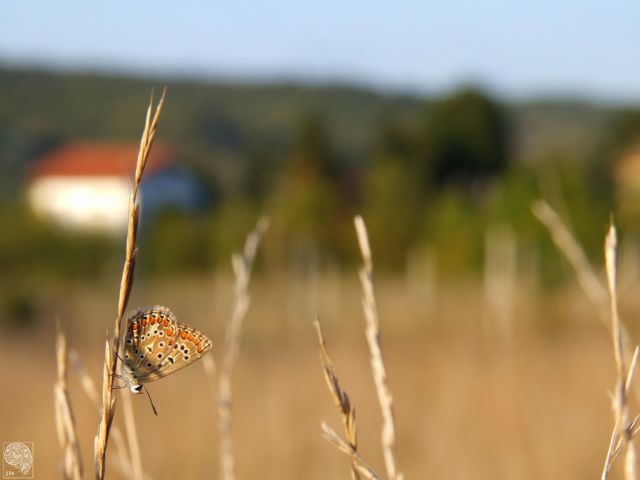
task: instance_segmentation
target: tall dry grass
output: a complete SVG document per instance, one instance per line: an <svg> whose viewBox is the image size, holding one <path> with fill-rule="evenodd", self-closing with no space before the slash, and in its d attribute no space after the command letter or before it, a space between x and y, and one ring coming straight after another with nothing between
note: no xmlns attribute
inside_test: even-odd
<svg viewBox="0 0 640 480"><path fill-rule="evenodd" d="M403 476L398 470L395 452L396 444L396 431L394 413L394 402L388 383L385 363L383 358L379 327L378 310L374 291L373 278L373 263L367 230L364 221L361 216L356 216L354 222L358 241L363 261L363 265L359 272L360 279L363 291L362 305L366 321L366 338L369 349L372 372L383 420L381 436L381 440L386 470L389 480L402 480Z"/></svg>
<svg viewBox="0 0 640 480"><path fill-rule="evenodd" d="M321 328L319 320L315 318L314 325L317 334L325 381L335 403L340 413L346 439L342 439L335 431L324 422L320 424L326 439L349 457L351 462L351 474L353 480L357 480L363 477L369 480L378 480L378 475L364 461L360 456L357 449L357 428L355 407L351 402L347 393L341 387L336 373L328 353L325 340Z"/></svg>
<svg viewBox="0 0 640 480"><path fill-rule="evenodd" d="M640 415L632 419L629 412L629 403L630 391L633 385L633 377L638 359L639 349L637 345L629 358L630 337L620 319L617 283L617 257L618 245L616 229L612 221L609 227L604 246L606 285L605 288L580 246L560 217L549 204L543 201L537 201L532 206L533 213L548 229L555 244L565 256L574 270L578 283L586 295L592 302L609 331L613 347L616 373L616 380L611 399L614 418L614 423L601 476L601 480L606 480L610 474L614 461L620 454L625 453L625 480L635 480L637 476L637 456L634 437L639 428Z"/></svg>
<svg viewBox="0 0 640 480"><path fill-rule="evenodd" d="M625 480L635 480L637 476L637 455L633 438L638 417L632 420L629 411L629 392L638 358L639 347L637 345L627 370L625 360L622 327L618 307L617 284L617 232L612 222L605 241L605 261L610 304L611 334L616 370L616 382L612 399L612 404L614 416L614 426L601 478L606 480L616 456L620 453L626 453L625 464Z"/></svg>
<svg viewBox="0 0 640 480"><path fill-rule="evenodd" d="M604 325L609 329L609 319L607 291L596 271L587 258L586 254L565 223L554 209L545 200L537 200L530 207L534 215L547 229L558 250L563 254L571 266L575 274L577 282L587 297L593 304Z"/></svg>
<svg viewBox="0 0 640 480"><path fill-rule="evenodd" d="M378 275L375 280L385 359L400 416L397 429L401 469L407 478L537 479L592 478L600 473L611 431L605 394L611 377L610 348L597 324L584 317L590 312L573 289L533 299L515 325L514 349L508 357L489 353L485 342L477 342L483 332L473 311L479 311L483 296L482 284L465 293L456 286L443 286L433 319L426 320L406 303L409 293L402 297L403 281ZM262 275L252 278L250 317L243 325L243 346L233 373L233 430L237 479L348 478L349 460L322 446L317 427L320 420L336 419L337 432L347 440L318 368L317 342L303 331L292 333L282 315L282 304L298 292L291 277L276 279ZM156 384L154 393L164 405L159 417L154 417L143 398L132 396L146 478L204 478L217 475L219 439L215 429L216 415L200 369L187 369L174 378ZM357 319L362 315L358 297L361 287L353 274L342 277L340 302L322 313L322 325L336 372L357 409L358 454L380 475L386 477L379 444L379 412L368 360L368 348ZM233 307L229 294L235 280L225 272L216 278L153 280L145 286L191 317L212 317L218 320L211 328L212 338L223 338L226 317ZM37 447L55 439L50 419L37 413L44 409L50 418L49 389L41 394L38 386L51 378L42 366L47 349L40 348L22 362L21 374L33 380L15 392L14 400L0 397L0 404L7 413L24 404L41 427L30 426L8 414L0 420L0 430L16 438L32 435ZM83 322L87 312L110 300L109 292L92 289L64 301L70 306L64 317L70 340L93 337L80 345L82 357L88 360L87 370L95 377L98 327ZM70 369L69 381L81 447L87 448L94 424L96 407L81 394L77 375ZM121 430L128 458L123 410L119 410L112 428L107 478L131 478L131 467L122 471L116 432ZM533 326L537 305L543 303L544 314L554 319L572 319L563 330L546 332ZM59 460L41 448L37 454L40 472L53 472ZM19 343L0 350L0 361L10 363ZM624 296L622 312L631 318L637 313ZM171 448L171 455L164 455L167 438L181 438ZM618 456L610 479L614 478L625 454ZM185 438L183 427L202 425ZM4 370L5 380L12 381L11 373ZM301 298L297 311L304 312Z"/></svg>
<svg viewBox="0 0 640 480"><path fill-rule="evenodd" d="M54 406L55 420L59 443L63 453L63 460L61 471L63 478L71 480L78 480L83 478L83 467L76 425L67 384L67 370L68 360L66 339L58 324L58 329L56 341L57 373L57 379L54 389Z"/></svg>
<svg viewBox="0 0 640 480"><path fill-rule="evenodd" d="M359 274L362 290L362 307L366 321L365 335L370 355L370 364L382 417L381 443L387 476L388 480L402 480L403 476L398 470L395 452L396 434L393 399L388 386L386 368L382 352L377 305L373 282L373 263L366 225L361 216L355 216L354 221L355 230L363 261ZM340 413L346 438L345 440L323 421L321 426L325 439L335 446L350 458L352 479L358 480L361 476L369 480L380 478L378 474L364 462L358 451L355 407L351 402L346 392L342 389L327 350L323 333L317 317L314 323L317 335L326 384Z"/></svg>
<svg viewBox="0 0 640 480"><path fill-rule="evenodd" d="M121 341L121 326L131 292L133 283L137 251L137 235L139 223L140 205L138 196L140 185L149 154L152 147L160 114L163 106L166 92L166 88L154 110L152 97L148 107L135 170L134 179L130 194L127 236L125 252L125 258L120 285L113 335L110 343L107 339L105 350L105 356L103 372L102 399L102 406L101 417L94 443L94 452L95 474L96 479L103 479L105 474L105 462L111 426L115 413L116 404L113 390L116 368Z"/></svg>
<svg viewBox="0 0 640 480"><path fill-rule="evenodd" d="M122 475L129 477L134 472L138 470L138 467L133 467L133 461L130 454L130 449L125 439L118 426L112 425L110 435L113 439L117 453L117 461L114 465ZM71 350L70 355L70 359L80 383L81 387L99 414L101 409L100 398L96 384L87 372L78 354L75 350ZM127 408L125 408L125 422L129 423L133 421L133 413ZM149 480L150 476L143 473L143 477ZM131 450L139 447L135 443Z"/></svg>
<svg viewBox="0 0 640 480"><path fill-rule="evenodd" d="M218 429L220 440L219 448L221 467L221 477L225 480L235 480L236 476L235 467L235 458L232 435L232 373L238 357L241 345L242 327L248 312L250 301L249 285L255 259L259 245L268 228L268 221L263 217L258 222L253 231L247 236L242 253L233 253L231 261L235 280L234 291L234 303L232 313L227 326L225 337L224 352L218 376L217 387ZM211 356L206 356L203 365L213 384L215 380L215 368Z"/></svg>

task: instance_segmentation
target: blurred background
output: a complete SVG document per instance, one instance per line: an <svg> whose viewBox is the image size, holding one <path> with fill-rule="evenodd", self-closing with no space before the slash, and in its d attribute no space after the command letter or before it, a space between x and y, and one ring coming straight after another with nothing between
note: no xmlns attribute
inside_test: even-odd
<svg viewBox="0 0 640 480"><path fill-rule="evenodd" d="M217 360L234 296L230 257L262 214L271 220L252 279L253 299L233 388L238 478L348 478L348 461L320 437L321 418L339 427L339 418L322 378L311 320L319 313L339 377L357 407L362 456L379 471L384 471L379 444L380 419L368 364L357 271L360 260L352 216L363 214L372 244L383 343L397 412L399 465L408 478L583 478L597 475L604 460L612 421L607 391L614 385L614 371L607 333L592 302L579 290L575 275L529 207L535 199L545 199L567 223L597 271L601 270L603 237L611 214L621 230L620 291L623 319L633 334L640 308L636 293L640 264L640 67L633 59L639 6L632 2L540 2L526 7L509 2L324 2L312 6L294 2L112 2L98 7L74 0L63 4L28 1L3 5L0 17L0 317L3 394L0 398L1 441L35 441L35 478L53 478L62 456L55 447L52 390L55 373L54 338L56 318L91 375L99 384L105 330L112 327L123 257L129 187L149 94L169 87L143 188L139 259L131 306L162 304L213 339ZM134 397L144 468L152 478L213 478L218 470L215 404L200 364L151 386L161 416L154 417L144 398ZM70 385L85 463L89 467L98 417L71 370ZM109 477L126 478L110 463Z"/></svg>

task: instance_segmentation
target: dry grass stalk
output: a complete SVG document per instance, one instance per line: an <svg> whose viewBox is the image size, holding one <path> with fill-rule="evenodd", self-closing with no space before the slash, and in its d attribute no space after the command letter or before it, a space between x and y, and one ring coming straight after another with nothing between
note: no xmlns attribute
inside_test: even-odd
<svg viewBox="0 0 640 480"><path fill-rule="evenodd" d="M617 236L615 227L611 223L605 242L605 253L607 281L610 303L611 333L616 369L616 381L615 390L612 396L612 405L615 419L613 431L601 479L606 479L613 462L614 456L626 450L625 469L625 476L626 480L636 479L637 461L633 436L636 425L636 420L630 421L629 410L629 388L632 383L633 376L638 356L637 346L628 370L625 365L622 329L618 308L617 289L617 270L616 266L617 260Z"/></svg>
<svg viewBox="0 0 640 480"><path fill-rule="evenodd" d="M133 480L143 480L144 476L138 439L133 407L130 395L126 394L122 396L123 405L123 409L125 425L125 429L127 434L129 449L131 460L131 467L130 478Z"/></svg>
<svg viewBox="0 0 640 480"><path fill-rule="evenodd" d="M356 480L360 478L360 470L366 470L370 473L362 475L366 478L378 478L376 474L364 464L357 452L357 432L355 408L351 403L347 393L341 388L326 347L326 343L320 325L319 320L315 319L313 323L318 337L319 348L325 380L336 405L340 412L344 430L347 439L346 442L341 438L323 422L322 427L325 437L328 441L336 446L350 457L351 463L352 479Z"/></svg>
<svg viewBox="0 0 640 480"><path fill-rule="evenodd" d="M611 326L609 310L609 302L607 290L589 262L583 250L555 211L545 201L539 200L532 204L531 208L533 213L548 229L554 242L558 248L565 256L571 265L576 275L578 283L587 297L595 307L606 328L611 332ZM625 348L623 352L628 352L631 342L630 337L624 326L620 323L620 330L623 342ZM640 390L635 386L635 394L639 394Z"/></svg>
<svg viewBox="0 0 640 480"><path fill-rule="evenodd" d="M107 342L105 353L105 359L103 373L102 406L101 418L94 445L95 467L95 478L104 479L106 454L110 431L115 412L115 398L113 394L113 386L119 349L121 341L121 325L127 305L133 282L137 249L137 236L140 208L138 196L141 180L155 135L158 121L164 103L166 88L153 112L153 98L148 107L137 159L135 174L130 196L125 260L121 280L113 337L111 343Z"/></svg>
<svg viewBox="0 0 640 480"><path fill-rule="evenodd" d="M227 326L225 338L225 351L219 372L217 401L218 407L218 428L220 440L221 475L224 480L235 480L235 462L231 430L232 426L232 414L231 410L232 402L231 374L238 356L241 342L242 324L247 314L250 302L250 297L248 289L257 249L268 227L268 222L265 218L261 218L254 229L247 237L242 254L234 253L232 257L232 266L235 278L233 311ZM210 375L215 374L212 362L204 366Z"/></svg>
<svg viewBox="0 0 640 480"><path fill-rule="evenodd" d="M640 416L629 422L628 399L634 373L638 358L638 346L635 350L626 373L625 372L625 347L630 343L629 336L619 319L617 293L616 266L617 238L615 228L611 224L605 243L605 254L608 294L582 250L558 215L546 202L539 200L532 204L532 212L548 229L556 246L565 255L575 272L580 286L596 308L601 318L609 330L614 346L614 354L616 362L616 387L612 400L615 422L601 478L606 479L614 461L622 451L626 451L625 471L627 478L636 478L636 455L633 437L640 429Z"/></svg>
<svg viewBox="0 0 640 480"><path fill-rule="evenodd" d="M537 200L532 204L531 209L533 213L548 230L557 248L564 254L574 271L579 285L595 306L602 321L609 327L609 318L607 294L606 290L598 276L589 262L583 250L559 216L548 203L542 200Z"/></svg>
<svg viewBox="0 0 640 480"><path fill-rule="evenodd" d="M352 466L361 477L367 480L378 480L379 478L377 474L365 464L362 459L349 443L344 441L338 434L325 423L321 421L321 426L325 439L351 458Z"/></svg>
<svg viewBox="0 0 640 480"><path fill-rule="evenodd" d="M54 397L55 417L58 439L63 452L63 460L62 471L64 479L71 479L75 480L83 478L83 469L75 422L68 389L67 380L67 352L66 339L59 326L56 341L57 367L57 380L54 387Z"/></svg>
<svg viewBox="0 0 640 480"><path fill-rule="evenodd" d="M373 271L373 265L371 251L365 223L361 216L356 216L354 222L359 244L363 259L363 266L359 273L363 291L362 303L367 325L366 330L366 336L371 358L371 365L379 403L381 408L383 421L381 438L384 459L388 480L401 480L404 476L398 471L395 455L396 434L393 403L393 398L387 382L387 376L381 348L378 316L372 277Z"/></svg>
<svg viewBox="0 0 640 480"><path fill-rule="evenodd" d="M69 356L72 364L80 380L83 389L85 393L98 410L100 409L100 399L98 391L94 382L88 374L81 361L77 352L71 349ZM117 426L113 424L110 435L113 439L118 455L118 462L116 465L119 471L125 476L129 476L134 469L132 466L132 462L128 454L128 449L124 437ZM151 477L147 474L143 474L143 478L150 479Z"/></svg>
<svg viewBox="0 0 640 480"><path fill-rule="evenodd" d="M510 347L513 339L514 325L514 309L517 288L516 284L517 274L517 245L515 233L505 225L490 225L485 234L484 263L484 295L486 310L485 328L489 338L493 341L498 338L504 346Z"/></svg>
<svg viewBox="0 0 640 480"><path fill-rule="evenodd" d="M211 380L210 385L211 391L214 398L217 396L215 387L216 367L215 361L212 355L207 355L201 358L201 362L206 374L209 378Z"/></svg>
<svg viewBox="0 0 640 480"><path fill-rule="evenodd" d="M605 246L605 254L607 270L607 281L609 296L583 251L580 247L558 215L546 202L539 200L532 204L531 209L536 217L547 227L556 246L567 257L576 275L579 285L597 309L600 317L609 331L614 342L620 342L621 348L615 347L616 360L620 355L621 364L616 363L619 377L620 365L624 367L625 351L630 343L630 337L623 325L619 321L617 307L617 290L615 278L615 270L617 243L615 236L615 229L610 230ZM616 424L613 429L601 478L606 479L613 463L617 456L625 449L627 442L625 438L632 438L640 429L640 417L636 417L632 422L626 422L625 435L621 438L618 426L618 417L616 413ZM613 400L615 412L621 397L628 399L636 364L638 360L638 347L636 347L622 391L617 384ZM627 465L635 465L635 447L633 443L627 451Z"/></svg>

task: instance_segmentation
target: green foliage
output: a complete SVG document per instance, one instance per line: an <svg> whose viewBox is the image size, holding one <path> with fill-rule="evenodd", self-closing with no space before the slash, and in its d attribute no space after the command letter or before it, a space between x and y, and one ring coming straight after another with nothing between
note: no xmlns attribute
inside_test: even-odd
<svg viewBox="0 0 640 480"><path fill-rule="evenodd" d="M481 264L484 241L484 229L485 225L482 205L461 189L450 187L442 192L427 209L423 218L426 241L437 254L439 272L445 276L456 276L472 270L477 270Z"/></svg>
<svg viewBox="0 0 640 480"><path fill-rule="evenodd" d="M279 239L284 250L278 255L282 262L287 262L292 250L299 257L315 257L320 251L332 255L340 255L351 248L347 245L347 233L351 227L351 211L347 197L340 183L340 173L337 169L337 162L322 120L315 115L304 118L299 127L283 173L268 202L268 212L273 221L272 235Z"/></svg>
<svg viewBox="0 0 640 480"><path fill-rule="evenodd" d="M214 263L212 221L206 216L195 217L182 212L168 211L156 218L151 226L143 231L140 236L141 252L141 267L146 271L153 274L181 274L187 272L208 272Z"/></svg>
<svg viewBox="0 0 640 480"><path fill-rule="evenodd" d="M508 163L509 130L507 120L501 107L493 100L477 90L465 90L437 102L433 108L428 111L423 141L425 151L423 161L427 170L425 174L427 180L433 179L438 185L448 181L462 182L466 183L482 177L492 176L502 171Z"/></svg>
<svg viewBox="0 0 640 480"><path fill-rule="evenodd" d="M627 108L616 111L612 116L611 121L610 136L613 147L617 150L627 148L636 144L640 141L640 110Z"/></svg>
<svg viewBox="0 0 640 480"><path fill-rule="evenodd" d="M248 200L244 199L236 199L227 202L220 206L215 215L211 227L211 246L214 259L216 264L221 265L228 264L232 253L240 251L243 247L247 235L255 226L260 214L255 204Z"/></svg>
<svg viewBox="0 0 640 480"><path fill-rule="evenodd" d="M20 330L24 332L28 332L30 327L38 320L39 310L36 301L36 295L29 289L12 285L0 298L0 325L8 328L12 330Z"/></svg>
<svg viewBox="0 0 640 480"><path fill-rule="evenodd" d="M386 267L396 267L405 265L407 254L415 243L419 232L422 213L418 183L416 179L399 159L391 157L377 159L367 174L365 180L363 204L364 216L372 241L373 252L377 260L375 264Z"/></svg>
<svg viewBox="0 0 640 480"><path fill-rule="evenodd" d="M0 206L0 265L0 275L45 274L66 277L86 277L100 274L114 257L114 240L101 235L64 232L33 217L26 205L15 203L5 203Z"/></svg>

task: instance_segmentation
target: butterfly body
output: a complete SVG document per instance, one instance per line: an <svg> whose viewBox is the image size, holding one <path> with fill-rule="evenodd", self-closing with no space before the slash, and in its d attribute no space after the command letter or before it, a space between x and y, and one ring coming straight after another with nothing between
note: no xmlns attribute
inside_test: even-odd
<svg viewBox="0 0 640 480"><path fill-rule="evenodd" d="M142 308L134 312L127 321L127 329L124 340L123 353L120 372L120 376L132 393L138 394L142 393L144 384L164 377L189 365L200 358L212 348L212 343L204 334L183 323L178 322L175 316L167 307L155 306L148 308Z"/></svg>

